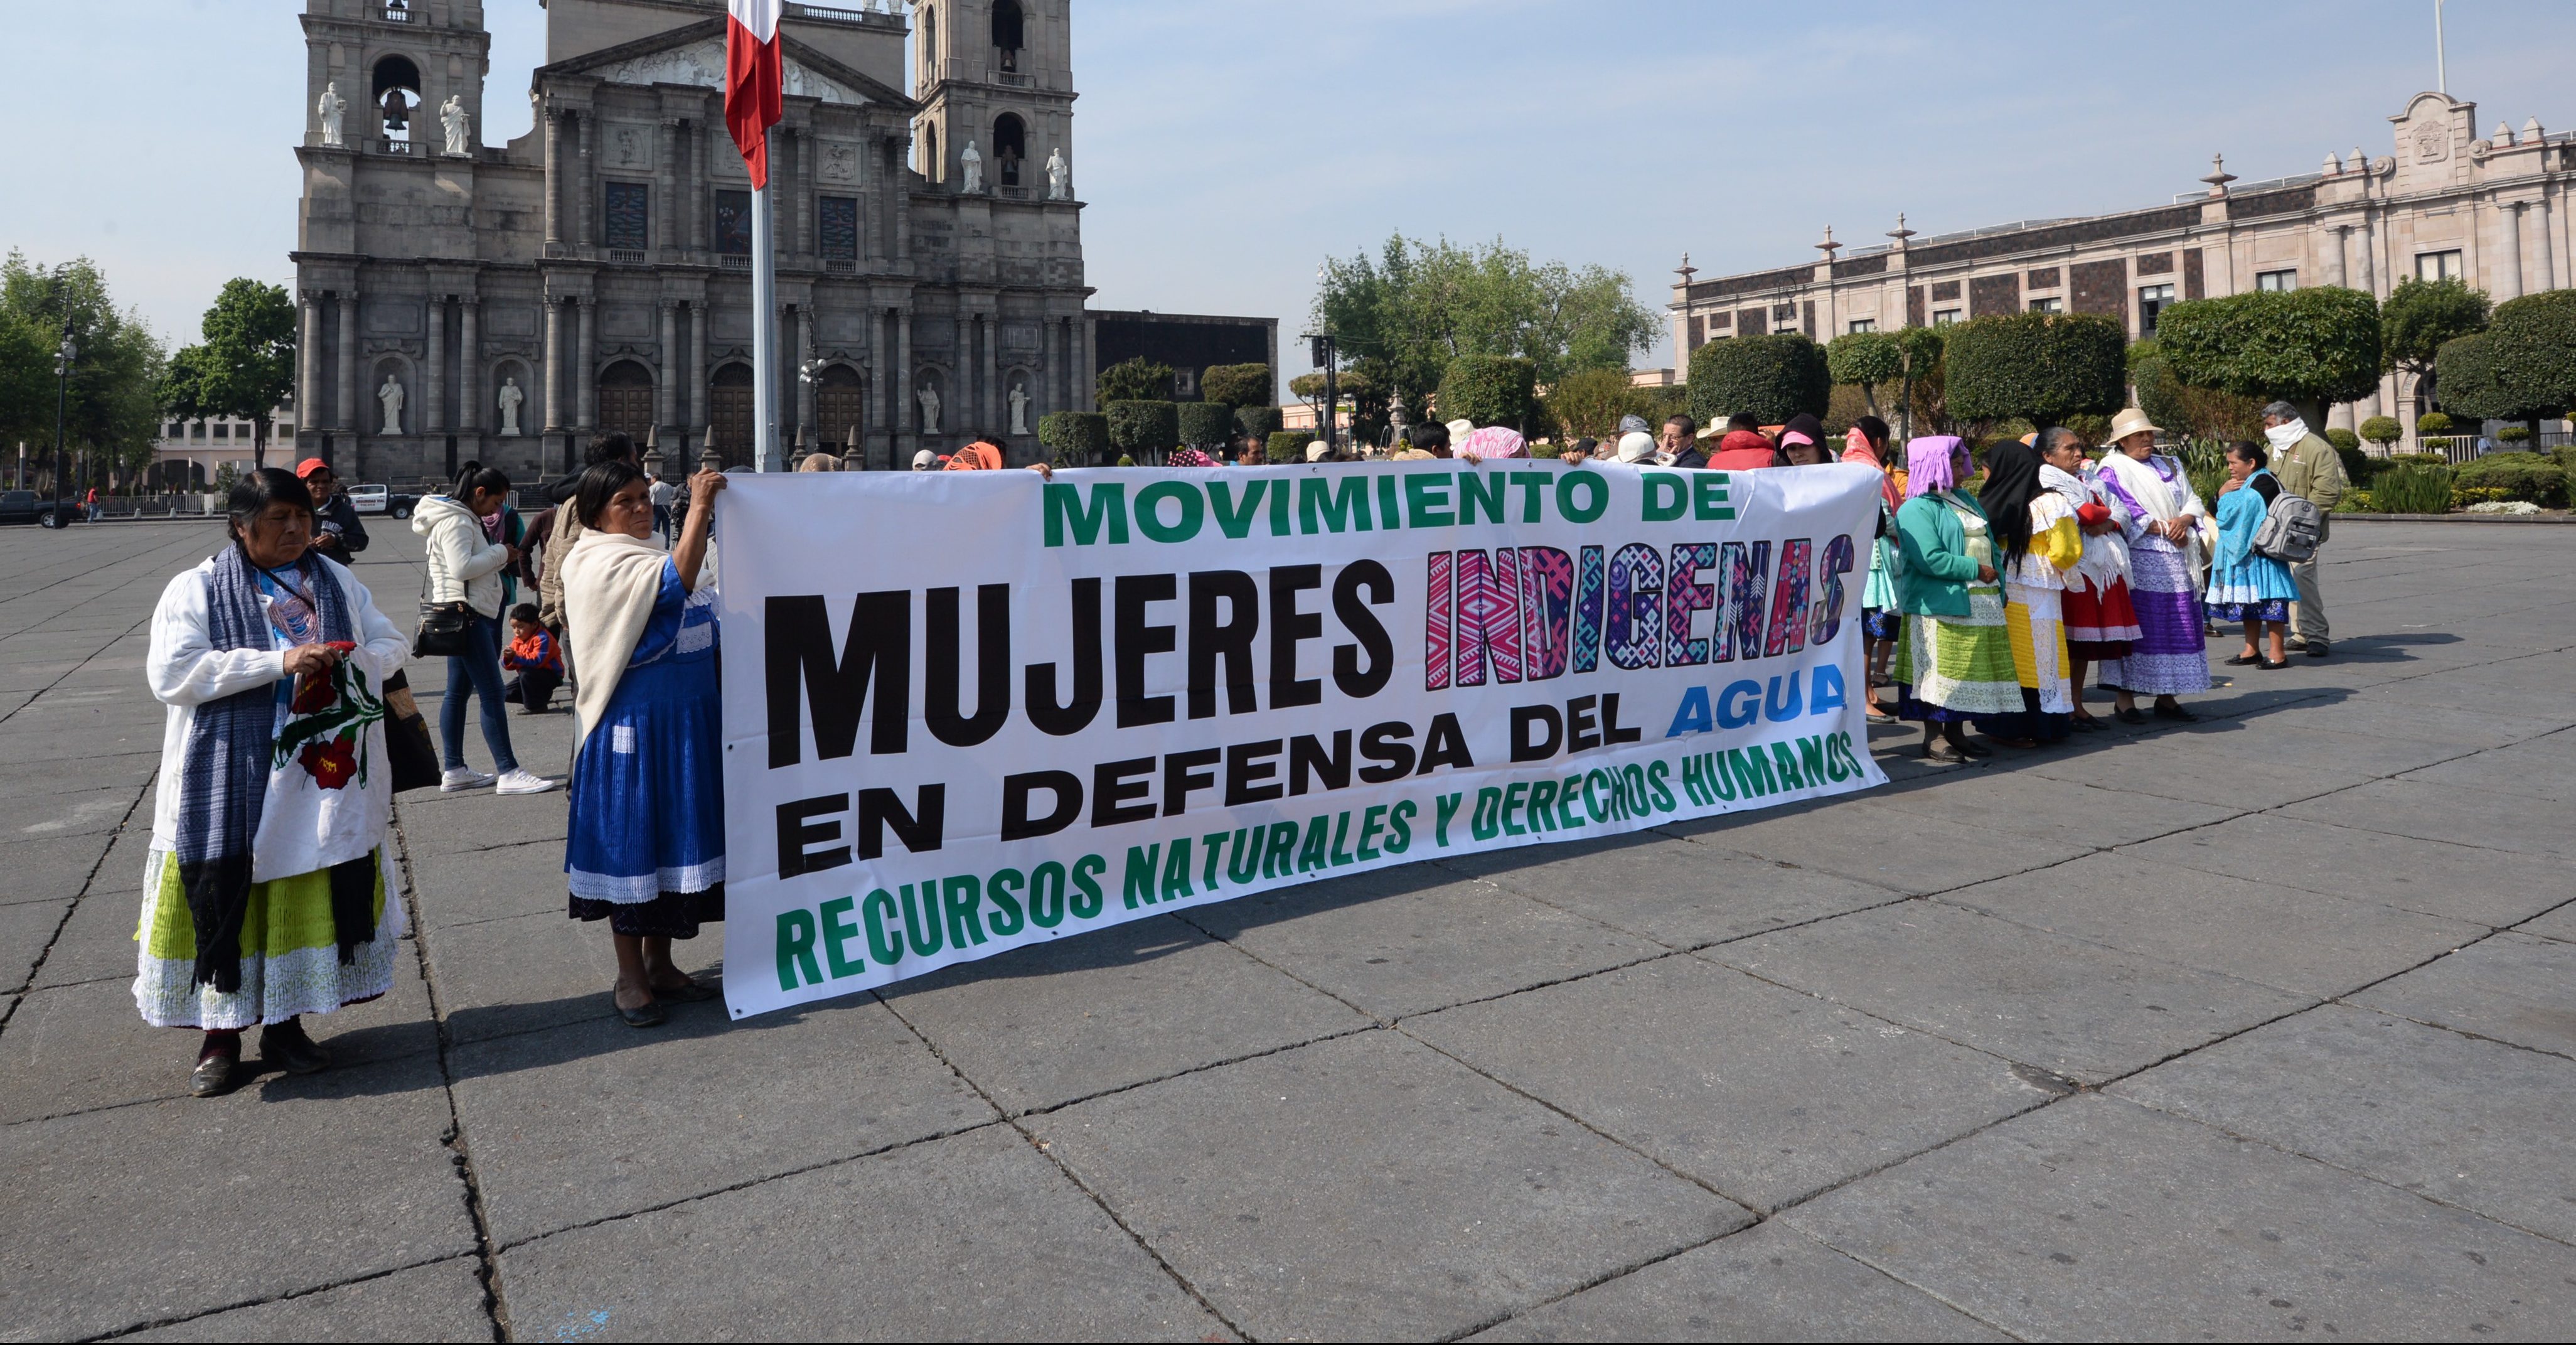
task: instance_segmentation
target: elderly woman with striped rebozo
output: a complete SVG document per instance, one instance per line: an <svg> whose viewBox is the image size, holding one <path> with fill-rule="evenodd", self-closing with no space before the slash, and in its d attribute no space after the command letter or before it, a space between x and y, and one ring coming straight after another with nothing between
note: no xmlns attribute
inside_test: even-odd
<svg viewBox="0 0 2576 1345"><path fill-rule="evenodd" d="M384 736L383 684L406 660L409 645L348 570L310 550L315 512L304 483L283 469L259 469L232 488L228 503L230 546L168 584L152 620L146 672L154 697L169 706L140 923L136 1004L146 1022L204 1032L190 1087L198 1097L226 1093L241 1079L241 1033L258 1025L266 1063L295 1074L317 1072L329 1062L300 1019L382 996L390 989L404 915L382 846L390 819L391 771Z"/></svg>
<svg viewBox="0 0 2576 1345"><path fill-rule="evenodd" d="M2134 706L2137 694L2154 697L2154 716L2188 723L2198 717L2181 706L2176 696L2210 689L2203 602L2192 575L2195 551L2205 556L2210 548L2210 516L2179 460L2153 452L2156 428L2141 411L2128 408L2113 421L2111 446L2094 474L2121 506L2130 558L2130 596L2140 633L2125 656L2100 663L2100 683L2117 691L2118 715L2124 722L2145 723L2148 716Z"/></svg>
<svg viewBox="0 0 2576 1345"><path fill-rule="evenodd" d="M667 553L654 539L648 477L627 462L608 462L586 469L572 504L585 532L565 561L564 585L568 632L580 681L565 863L572 919L610 922L619 970L612 1003L627 1024L643 1029L666 1021L662 1000L693 1002L715 997L672 963L671 941L695 939L702 923L723 920L726 862L714 592L704 584L713 506L727 479L719 472L700 472L690 481L689 510L676 547Z"/></svg>

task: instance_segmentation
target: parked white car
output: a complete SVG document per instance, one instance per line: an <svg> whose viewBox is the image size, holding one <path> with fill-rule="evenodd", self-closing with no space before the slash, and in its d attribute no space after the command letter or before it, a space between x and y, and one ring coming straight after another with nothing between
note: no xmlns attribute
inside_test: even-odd
<svg viewBox="0 0 2576 1345"><path fill-rule="evenodd" d="M355 511L361 514L381 514L387 512L390 493L389 486L384 484L355 485L348 490L348 497Z"/></svg>

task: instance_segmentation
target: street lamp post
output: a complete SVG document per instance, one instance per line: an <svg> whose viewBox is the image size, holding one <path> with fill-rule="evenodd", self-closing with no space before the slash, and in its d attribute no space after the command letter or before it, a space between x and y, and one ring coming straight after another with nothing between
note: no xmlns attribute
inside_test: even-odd
<svg viewBox="0 0 2576 1345"><path fill-rule="evenodd" d="M1336 428L1338 404L1337 349L1335 339L1328 333L1309 336L1312 362L1323 370L1325 382L1322 410L1322 429L1328 455L1338 456Z"/></svg>
<svg viewBox="0 0 2576 1345"><path fill-rule="evenodd" d="M54 517L58 527L63 523L64 492L67 467L65 453L66 438L68 374L77 357L77 346L70 332L66 329L57 352L58 400L57 429L54 474Z"/></svg>

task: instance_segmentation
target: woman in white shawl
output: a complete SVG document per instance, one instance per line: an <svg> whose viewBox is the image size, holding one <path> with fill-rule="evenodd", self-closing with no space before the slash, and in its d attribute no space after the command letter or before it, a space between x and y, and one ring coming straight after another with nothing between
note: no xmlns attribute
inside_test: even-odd
<svg viewBox="0 0 2576 1345"><path fill-rule="evenodd" d="M2066 578L2063 612L2075 705L2074 725L2080 731L2107 731L2107 725L2084 709L2083 701L2089 665L2127 657L2141 634L2130 595L2126 508L2094 477L2087 462L2082 437L2070 429L2055 426L2043 432L2041 485L2064 499L2076 510L2083 548L2082 560Z"/></svg>
<svg viewBox="0 0 2576 1345"><path fill-rule="evenodd" d="M648 477L619 460L586 469L572 504L585 531L564 562L565 613L574 666L582 672L576 703L576 742L565 860L572 918L610 921L620 971L612 1002L624 1021L640 1029L665 1022L664 1001L697 1002L715 997L671 962L671 940L696 938L702 923L723 920L725 865L720 719L713 593L703 582L714 499L727 485L721 472L701 472L690 481L689 510L676 548L666 553L654 539Z"/></svg>
<svg viewBox="0 0 2576 1345"><path fill-rule="evenodd" d="M2207 551L2209 515L2178 460L2153 453L2154 427L2142 412L2130 408L2114 419L2112 448L2097 467L2096 477L2127 514L2124 537L2130 553L2130 596L2140 633L2127 656L2102 662L2099 680L2117 692L2119 718L2133 724L2148 719L2135 706L2136 695L2153 695L2155 717L2188 722L2198 718L2180 706L2177 695L2208 690L2210 683L2202 602L2192 577L2193 550Z"/></svg>
<svg viewBox="0 0 2576 1345"><path fill-rule="evenodd" d="M319 1071L329 1062L299 1020L387 993L405 920L381 845L391 815L391 769L384 738L383 682L405 662L409 645L348 570L310 550L314 507L304 484L284 469L260 469L232 488L228 504L231 546L170 582L153 616L146 669L152 694L169 707L141 913L135 1001L146 1023L204 1032L190 1088L198 1097L227 1093L240 1078L241 1032L261 1025L261 1055L292 1074Z"/></svg>

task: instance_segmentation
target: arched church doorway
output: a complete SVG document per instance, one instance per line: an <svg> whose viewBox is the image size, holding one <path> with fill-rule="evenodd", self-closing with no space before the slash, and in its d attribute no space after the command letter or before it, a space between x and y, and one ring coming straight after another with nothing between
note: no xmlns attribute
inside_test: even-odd
<svg viewBox="0 0 2576 1345"><path fill-rule="evenodd" d="M822 451L837 454L850 453L853 430L858 431L864 444L865 385L858 371L845 365L834 364L821 371L816 378L815 403Z"/></svg>
<svg viewBox="0 0 2576 1345"><path fill-rule="evenodd" d="M600 374L598 388L599 425L602 430L627 433L642 445L654 424L655 381L653 374L638 361L621 359Z"/></svg>
<svg viewBox="0 0 2576 1345"><path fill-rule="evenodd" d="M1005 113L997 119L994 132L995 153L999 166L999 178L1002 185L1012 187L1022 186L1022 167L1026 152L1026 138L1025 123L1015 114Z"/></svg>
<svg viewBox="0 0 2576 1345"><path fill-rule="evenodd" d="M752 458L755 383L751 366L740 363L728 363L715 372L710 383L710 417L717 450L726 469L750 466Z"/></svg>

